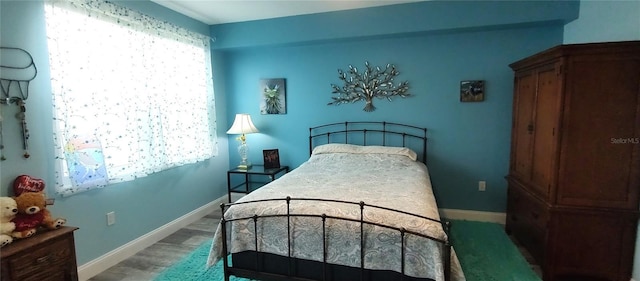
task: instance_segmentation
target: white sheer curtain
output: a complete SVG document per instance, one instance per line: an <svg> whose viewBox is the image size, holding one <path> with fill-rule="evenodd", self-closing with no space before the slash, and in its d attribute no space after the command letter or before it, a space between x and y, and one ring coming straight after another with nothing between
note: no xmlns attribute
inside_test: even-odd
<svg viewBox="0 0 640 281"><path fill-rule="evenodd" d="M166 169L207 159L217 155L214 101L209 38L117 5L99 0L65 0L45 2L45 7L53 98L55 152L57 165L55 186L58 193L68 195L117 182L127 181Z"/></svg>

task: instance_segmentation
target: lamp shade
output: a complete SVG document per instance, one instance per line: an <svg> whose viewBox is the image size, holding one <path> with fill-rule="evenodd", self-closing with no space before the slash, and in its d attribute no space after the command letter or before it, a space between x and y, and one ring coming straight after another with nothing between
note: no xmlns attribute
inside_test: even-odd
<svg viewBox="0 0 640 281"><path fill-rule="evenodd" d="M251 118L249 114L236 114L234 122L230 129L227 132L227 134L244 134L257 133L259 132L252 122Z"/></svg>

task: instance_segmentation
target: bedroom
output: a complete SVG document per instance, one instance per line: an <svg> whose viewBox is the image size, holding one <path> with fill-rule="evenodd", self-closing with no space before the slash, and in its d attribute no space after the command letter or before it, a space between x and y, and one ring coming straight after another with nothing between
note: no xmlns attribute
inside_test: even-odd
<svg viewBox="0 0 640 281"><path fill-rule="evenodd" d="M366 24L358 19L367 15L367 11L330 14L320 18L301 19L303 29L307 20L334 27L312 32L261 33L254 23L211 27L146 1L126 3L137 9L218 38L219 48L213 51L215 83L219 155L210 160L169 170L141 179L67 197L57 197L52 211L68 219L68 224L80 227L76 234L78 265L89 273L94 267L108 264L119 255L143 246L146 242L135 239L162 234L163 226L187 214L204 206L218 207L210 202L226 195L225 171L237 163L236 142L225 134L236 113L249 112L261 133L247 136L253 151L249 158L259 163L262 149L279 148L281 163L295 167L307 158L307 127L333 121L371 119L405 122L430 128L430 151L429 165L441 208L504 214L506 183L503 178L507 171L511 110L512 73L507 64L557 44L640 39L638 24L639 4L635 1L607 3L587 1L556 4L565 7L554 9L517 9L509 2L490 2L495 13L485 18L461 16L458 8L443 4L447 13L430 15L428 2L409 27L401 22L387 23L383 21ZM52 178L51 121L50 87L45 67L41 67L41 73L32 84L28 117L31 134L31 159L21 159L21 150L5 150L8 160L0 162L1 194L7 196L10 183L17 175L26 173L48 180ZM376 112L368 113L361 110L361 104L330 106L330 84L338 82L336 69L344 69L350 64L361 67L366 59L375 65L395 64L401 72L397 79L409 80L414 96L389 102L376 100ZM32 53L37 64L48 62L42 4L35 1L1 1L0 6L2 17L2 45L20 46ZM287 78L287 115L260 115L258 105L258 81L262 78ZM458 97L460 80L486 80L486 101L478 103L460 103ZM20 147L19 137L5 132L5 145L9 148ZM332 25L341 22L343 16L355 20L359 28ZM118 222L112 226L106 226L104 214L114 211ZM262 28L278 28L290 22L274 19ZM465 2L465 10L487 8L481 3ZM487 190L483 193L477 191L478 180L487 181ZM5 120L12 119L9 108L2 108ZM223 40L222 32L227 32L227 40Z"/></svg>

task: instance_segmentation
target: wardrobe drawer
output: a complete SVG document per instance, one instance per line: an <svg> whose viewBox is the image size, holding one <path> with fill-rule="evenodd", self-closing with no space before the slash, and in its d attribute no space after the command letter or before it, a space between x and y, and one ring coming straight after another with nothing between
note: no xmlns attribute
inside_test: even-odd
<svg viewBox="0 0 640 281"><path fill-rule="evenodd" d="M508 191L508 199L506 228L517 240L521 244L525 247L538 263L542 264L544 255L549 219L549 210L544 203L539 201L515 184L510 183Z"/></svg>
<svg viewBox="0 0 640 281"><path fill-rule="evenodd" d="M549 219L549 209L543 202L538 200L523 190L520 185L510 183L508 191L508 221L520 220L522 223L529 224L542 229L546 229Z"/></svg>

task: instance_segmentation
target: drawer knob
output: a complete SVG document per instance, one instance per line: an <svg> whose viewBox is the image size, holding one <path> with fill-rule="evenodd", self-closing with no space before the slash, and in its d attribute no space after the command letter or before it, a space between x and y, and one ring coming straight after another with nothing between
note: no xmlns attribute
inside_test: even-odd
<svg viewBox="0 0 640 281"><path fill-rule="evenodd" d="M50 255L46 255L48 256L41 257L37 259L36 258L36 263L41 264L39 263L44 263L48 261L49 261L49 260L51 256Z"/></svg>

